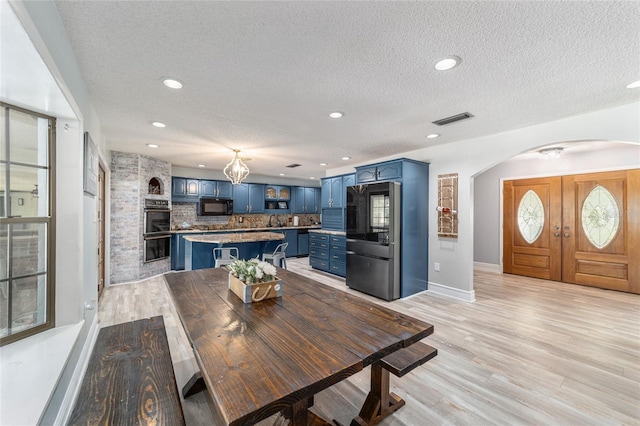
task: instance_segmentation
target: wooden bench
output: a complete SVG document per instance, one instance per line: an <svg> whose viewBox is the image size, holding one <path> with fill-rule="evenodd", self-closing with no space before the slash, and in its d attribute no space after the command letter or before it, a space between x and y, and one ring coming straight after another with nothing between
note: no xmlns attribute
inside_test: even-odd
<svg viewBox="0 0 640 426"><path fill-rule="evenodd" d="M371 365L371 389L358 416L353 419L351 426L375 425L394 412L405 405L405 401L397 395L389 391L389 371L400 378L437 355L437 349L419 342L388 355L377 362Z"/></svg>
<svg viewBox="0 0 640 426"><path fill-rule="evenodd" d="M162 315L155 317L102 328L99 332L81 387L80 391L68 424L75 425L184 425L185 421L178 392Z"/></svg>

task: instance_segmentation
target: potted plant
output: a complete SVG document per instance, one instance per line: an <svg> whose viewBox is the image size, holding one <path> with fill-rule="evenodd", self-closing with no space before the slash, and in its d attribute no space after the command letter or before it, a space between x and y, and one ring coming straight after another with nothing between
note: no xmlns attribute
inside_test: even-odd
<svg viewBox="0 0 640 426"><path fill-rule="evenodd" d="M279 297L282 295L282 291L281 280L276 277L276 267L269 263L256 258L248 260L243 260L237 259L227 266L229 273L229 289L246 303L256 302L270 298Z"/></svg>

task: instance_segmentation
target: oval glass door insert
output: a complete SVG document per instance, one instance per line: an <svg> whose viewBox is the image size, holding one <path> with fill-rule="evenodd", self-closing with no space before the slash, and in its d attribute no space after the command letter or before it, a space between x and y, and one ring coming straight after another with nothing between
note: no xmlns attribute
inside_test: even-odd
<svg viewBox="0 0 640 426"><path fill-rule="evenodd" d="M585 234L589 242L599 249L606 247L614 238L619 228L619 218L620 211L616 200L610 192L604 187L598 185L593 188L584 201L581 214L582 218L582 226Z"/></svg>
<svg viewBox="0 0 640 426"><path fill-rule="evenodd" d="M537 240L541 233L544 225L544 208L541 198L532 190L528 190L522 198L517 211L518 224L518 228L521 234L527 243L531 244Z"/></svg>

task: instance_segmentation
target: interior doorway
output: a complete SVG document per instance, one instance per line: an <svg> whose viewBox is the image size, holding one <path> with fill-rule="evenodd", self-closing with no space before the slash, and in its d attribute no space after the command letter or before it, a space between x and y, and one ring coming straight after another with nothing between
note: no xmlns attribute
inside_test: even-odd
<svg viewBox="0 0 640 426"><path fill-rule="evenodd" d="M640 169L620 171L504 181L503 188L503 272L635 293L640 293L640 187Z"/></svg>
<svg viewBox="0 0 640 426"><path fill-rule="evenodd" d="M105 226L106 202L106 172L101 163L99 165L98 176L98 210L97 214L98 218L97 222L98 224L98 299L101 295L105 284L105 238L106 230Z"/></svg>

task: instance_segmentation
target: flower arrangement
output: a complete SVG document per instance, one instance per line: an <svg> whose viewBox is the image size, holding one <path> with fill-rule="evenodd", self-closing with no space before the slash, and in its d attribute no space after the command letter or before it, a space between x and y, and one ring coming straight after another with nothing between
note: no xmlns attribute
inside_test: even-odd
<svg viewBox="0 0 640 426"><path fill-rule="evenodd" d="M273 265L264 261L260 261L257 257L249 260L243 260L237 259L227 266L230 273L241 281L246 284L250 284L273 281L275 279L276 269Z"/></svg>

